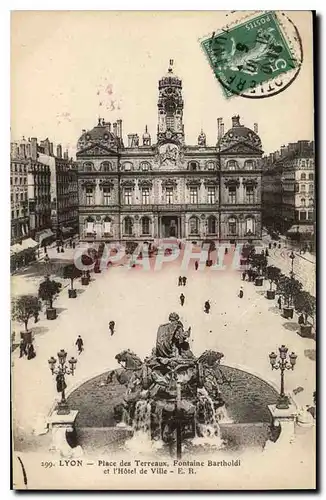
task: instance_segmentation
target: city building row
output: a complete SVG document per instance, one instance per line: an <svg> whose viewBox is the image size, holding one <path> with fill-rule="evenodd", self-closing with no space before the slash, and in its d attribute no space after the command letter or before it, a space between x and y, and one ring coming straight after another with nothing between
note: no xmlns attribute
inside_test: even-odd
<svg viewBox="0 0 326 500"><path fill-rule="evenodd" d="M174 238L201 241L208 239L229 242L259 241L261 237L261 183L263 150L256 123L253 130L243 125L239 116L232 117L232 125L225 134L223 119L217 118L217 143L211 146L207 144L205 132L201 131L196 145L186 144L183 120L184 103L182 93L182 81L174 74L171 61L167 74L158 81L158 123L155 143L146 127L141 139L137 133L129 134L127 145L123 142L122 119L112 124L101 118L92 130L83 130L77 144L79 215L79 231L81 239L87 241L154 241L170 237Z"/></svg>
<svg viewBox="0 0 326 500"><path fill-rule="evenodd" d="M44 245L56 239L62 239L65 235L78 233L78 204L77 171L76 163L68 157L67 151L62 156L62 147L58 144L55 155L52 143L47 139L39 143L35 137L27 140L23 138L21 141L11 143L10 172L11 212L11 255L17 255L22 251L33 248L39 245Z"/></svg>
<svg viewBox="0 0 326 500"><path fill-rule="evenodd" d="M314 142L302 140L282 147L280 152L273 153L264 158L264 165L262 181L263 223L268 227L272 228L284 234L300 235L313 238L315 219L315 163Z"/></svg>

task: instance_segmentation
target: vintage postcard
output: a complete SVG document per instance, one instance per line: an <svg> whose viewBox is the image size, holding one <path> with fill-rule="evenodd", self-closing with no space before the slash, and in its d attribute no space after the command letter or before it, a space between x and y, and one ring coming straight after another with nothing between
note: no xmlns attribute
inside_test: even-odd
<svg viewBox="0 0 326 500"><path fill-rule="evenodd" d="M21 490L314 490L316 486L316 296L314 92L313 49L314 14L310 11L16 11L11 13L11 152L10 156L11 248L12 489Z"/></svg>

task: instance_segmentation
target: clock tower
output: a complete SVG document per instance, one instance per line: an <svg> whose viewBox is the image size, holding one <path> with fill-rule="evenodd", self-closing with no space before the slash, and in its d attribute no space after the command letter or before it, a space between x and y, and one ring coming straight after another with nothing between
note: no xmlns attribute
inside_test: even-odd
<svg viewBox="0 0 326 500"><path fill-rule="evenodd" d="M176 144L183 145L184 141L183 109L184 103L182 97L182 81L173 72L173 60L170 60L170 63L168 73L159 80L158 118L157 144L161 144L165 142L171 142Z"/></svg>

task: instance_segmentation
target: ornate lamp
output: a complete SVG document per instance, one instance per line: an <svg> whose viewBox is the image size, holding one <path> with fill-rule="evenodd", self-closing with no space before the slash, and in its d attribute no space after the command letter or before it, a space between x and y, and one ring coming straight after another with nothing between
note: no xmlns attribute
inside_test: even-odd
<svg viewBox="0 0 326 500"><path fill-rule="evenodd" d="M74 375L75 369L76 369L77 359L72 356L68 361L68 365L66 362L67 356L67 352L62 348L57 354L58 362L58 366L56 367L57 360L53 356L49 358L48 363L52 374L56 376L57 391L61 393L61 400L57 406L57 414L69 414L70 412L69 408L66 401L65 394L66 385L65 376L68 375Z"/></svg>
<svg viewBox="0 0 326 500"><path fill-rule="evenodd" d="M272 370L275 369L280 369L281 381L280 393L278 401L276 407L279 409L289 409L289 402L288 398L285 394L284 389L284 374L285 370L293 370L296 363L297 355L293 352L288 356L288 349L285 345L281 345L278 350L279 350L279 359L277 362L277 355L275 352L271 352L269 355L270 362ZM289 359L288 363L287 356Z"/></svg>

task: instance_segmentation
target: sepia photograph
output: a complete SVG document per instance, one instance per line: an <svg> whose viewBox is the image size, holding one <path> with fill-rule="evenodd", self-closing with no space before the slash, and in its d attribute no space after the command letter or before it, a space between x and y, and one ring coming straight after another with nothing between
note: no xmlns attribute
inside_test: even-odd
<svg viewBox="0 0 326 500"><path fill-rule="evenodd" d="M316 206L314 60L314 11L63 11L11 11L10 236L10 289L12 490L81 490L151 491L316 490Z"/></svg>

